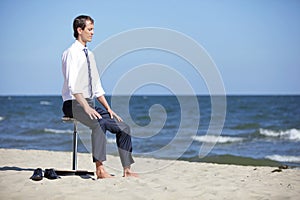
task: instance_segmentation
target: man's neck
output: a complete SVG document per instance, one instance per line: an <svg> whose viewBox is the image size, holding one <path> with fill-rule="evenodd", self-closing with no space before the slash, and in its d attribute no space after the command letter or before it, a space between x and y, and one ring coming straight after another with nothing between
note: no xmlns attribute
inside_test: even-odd
<svg viewBox="0 0 300 200"><path fill-rule="evenodd" d="M76 40L79 42L84 46L86 47L87 42L82 41L80 37Z"/></svg>

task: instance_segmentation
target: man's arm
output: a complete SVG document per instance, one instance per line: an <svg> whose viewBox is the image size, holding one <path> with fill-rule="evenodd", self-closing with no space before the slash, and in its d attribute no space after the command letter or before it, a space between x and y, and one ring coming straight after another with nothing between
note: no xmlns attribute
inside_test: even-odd
<svg viewBox="0 0 300 200"><path fill-rule="evenodd" d="M112 110L107 102L107 101L104 95L101 96L97 98L97 99L104 107L108 112L110 115L111 119L115 118L114 117L119 121L121 121L119 122L123 121L121 117L120 117Z"/></svg>
<svg viewBox="0 0 300 200"><path fill-rule="evenodd" d="M73 95L76 99L78 103L82 106L85 112L89 115L91 119L100 119L102 118L100 114L94 109L91 107L90 106L86 100L83 96L82 93L76 93L78 94L73 94Z"/></svg>

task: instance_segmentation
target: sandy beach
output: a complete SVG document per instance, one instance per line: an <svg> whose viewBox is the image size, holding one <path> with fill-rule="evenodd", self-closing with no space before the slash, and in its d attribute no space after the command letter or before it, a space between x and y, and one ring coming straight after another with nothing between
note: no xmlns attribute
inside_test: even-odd
<svg viewBox="0 0 300 200"><path fill-rule="evenodd" d="M126 200L133 199L279 199L298 199L300 195L300 169L284 169L280 172L271 172L277 168L271 167L261 167L247 166L225 165L205 163L197 163L182 161L177 161L161 160L149 158L135 158L136 162L133 167L134 171L139 173L140 178L123 178L119 158L114 156L109 156L106 165L109 172L115 175L115 178L108 179L96 180L94 176L63 176L59 179L51 180L44 178L40 181L32 181L30 178L33 173L33 170L39 167L44 170L48 168L61 169L71 169L71 152L65 152L30 150L0 149L0 199L116 199L122 199ZM94 171L95 167L91 160L91 155L84 153L78 153L78 169Z"/></svg>

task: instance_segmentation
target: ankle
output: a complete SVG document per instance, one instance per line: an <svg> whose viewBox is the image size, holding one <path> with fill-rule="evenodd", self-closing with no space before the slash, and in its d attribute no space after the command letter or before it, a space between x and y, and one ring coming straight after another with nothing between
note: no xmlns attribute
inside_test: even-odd
<svg viewBox="0 0 300 200"><path fill-rule="evenodd" d="M130 171L130 166L126 167L124 167L123 170L125 172L130 172L131 170Z"/></svg>
<svg viewBox="0 0 300 200"><path fill-rule="evenodd" d="M103 162L99 161L96 161L95 163L97 168L103 166Z"/></svg>
<svg viewBox="0 0 300 200"><path fill-rule="evenodd" d="M100 172L101 173L105 172L105 170L104 166L102 162L97 161L96 164L96 171Z"/></svg>
<svg viewBox="0 0 300 200"><path fill-rule="evenodd" d="M131 171L133 170L130 169L130 165L129 167L124 167L123 170L124 168L123 177L139 177L137 173Z"/></svg>

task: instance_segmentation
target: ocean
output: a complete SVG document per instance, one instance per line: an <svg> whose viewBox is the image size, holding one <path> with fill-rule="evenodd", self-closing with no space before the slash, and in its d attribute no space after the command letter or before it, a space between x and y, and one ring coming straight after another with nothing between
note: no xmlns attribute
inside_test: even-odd
<svg viewBox="0 0 300 200"><path fill-rule="evenodd" d="M285 96L226 96L227 105L225 122L220 136L211 134L207 136L207 130L210 125L212 114L210 96L199 96L195 97L187 96L129 96L106 97L111 104L112 108L130 125L131 129L134 156L185 160L193 162L205 162L261 166L271 166L288 165L294 167L300 167L300 96ZM61 110L62 100L60 96L0 96L0 103L1 110L0 117L0 148L32 149L58 151L72 151L72 138L73 128L72 124L61 122L63 114ZM78 148L78 152L90 152L90 130L80 124L78 133L80 139ZM115 136L107 132L107 154L117 155ZM213 147L204 158L199 156L203 144L212 144ZM198 107L194 107L193 100L197 100Z"/></svg>

